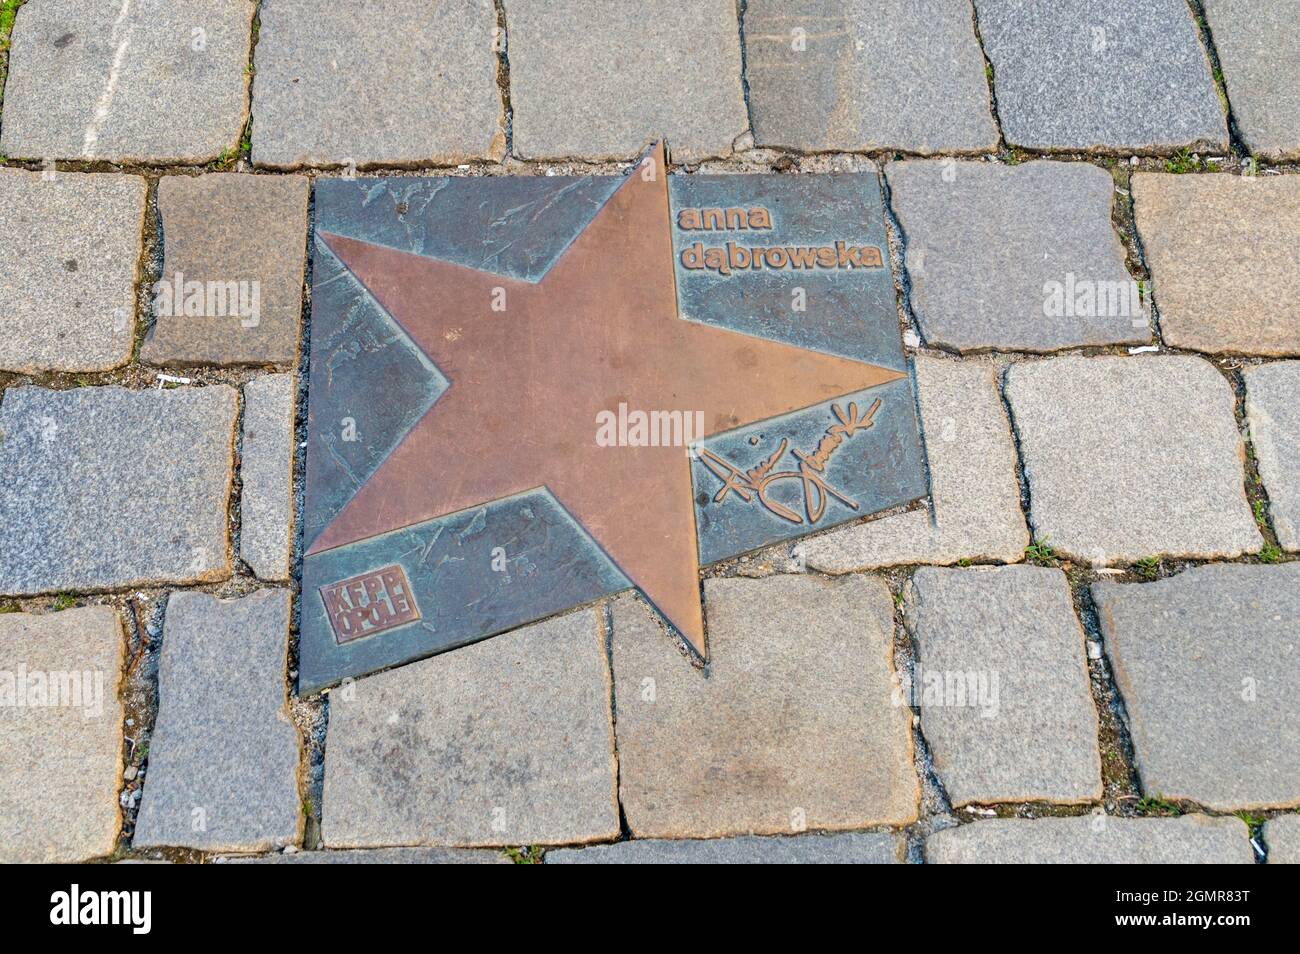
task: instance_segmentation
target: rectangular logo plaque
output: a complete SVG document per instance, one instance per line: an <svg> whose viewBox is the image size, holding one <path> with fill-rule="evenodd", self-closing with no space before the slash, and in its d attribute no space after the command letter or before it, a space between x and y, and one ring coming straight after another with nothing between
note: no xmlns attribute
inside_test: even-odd
<svg viewBox="0 0 1300 954"><path fill-rule="evenodd" d="M700 590L700 567L917 500L926 493L910 377L902 349L878 175L840 175L668 175L659 146L624 176L325 179L317 184L303 582L322 599L304 601L300 646L301 692L461 646L635 586L700 658L709 653Z"/></svg>
<svg viewBox="0 0 1300 954"><path fill-rule="evenodd" d="M419 620L421 616L402 566L395 564L323 586L319 590L332 629L339 644Z"/></svg>

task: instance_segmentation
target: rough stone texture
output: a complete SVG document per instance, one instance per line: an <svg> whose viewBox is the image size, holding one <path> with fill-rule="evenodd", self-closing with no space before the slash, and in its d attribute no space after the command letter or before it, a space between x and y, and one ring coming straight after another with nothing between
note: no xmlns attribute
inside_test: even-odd
<svg viewBox="0 0 1300 954"><path fill-rule="evenodd" d="M1269 498L1269 514L1281 548L1300 551L1300 399L1300 362L1278 362L1243 369L1246 386L1246 411L1259 472Z"/></svg>
<svg viewBox="0 0 1300 954"><path fill-rule="evenodd" d="M123 175L60 173L44 180L41 173L4 168L0 173L0 260L5 263L0 275L0 370L31 372L42 370L87 371L115 368L131 359L136 306L134 284L138 273L147 188L144 178Z"/></svg>
<svg viewBox="0 0 1300 954"><path fill-rule="evenodd" d="M1190 145L1227 150L1227 128L1209 64L1185 0L1147 0L1139 5L1126 0L975 0L980 34L995 75L995 92L1004 134L1009 144L1044 150L1168 153Z"/></svg>
<svg viewBox="0 0 1300 954"><path fill-rule="evenodd" d="M649 609L629 595L614 602L613 651L621 802L634 837L677 838L861 828L877 824L905 825L917 817L919 790L913 763L909 708L892 704L892 603L887 587L878 579L857 576L833 581L802 576L779 576L761 580L713 579L704 582L710 663L703 675L666 638Z"/></svg>
<svg viewBox="0 0 1300 954"><path fill-rule="evenodd" d="M1155 173L1134 175L1132 184L1137 226L1153 279L1153 295L1164 340L1170 346L1201 351L1270 355L1300 354L1300 214L1300 176L1179 175Z"/></svg>
<svg viewBox="0 0 1300 954"><path fill-rule="evenodd" d="M512 864L510 858L502 851L426 848L388 848L390 849L304 851L249 857L230 856L219 860L224 863L237 864Z"/></svg>
<svg viewBox="0 0 1300 954"><path fill-rule="evenodd" d="M998 132L991 116L983 56L975 36L969 8L946 0L851 0L847 3L817 0L750 0L744 13L747 76L756 144L811 151L899 149L917 153L993 151L998 144Z"/></svg>
<svg viewBox="0 0 1300 954"><path fill-rule="evenodd" d="M921 568L913 575L905 619L918 644L917 669L912 678L912 701L919 706L922 727L938 774L953 806L1016 801L1084 802L1102 797L1097 713L1091 698L1083 637L1064 572L1038 566L960 569Z"/></svg>
<svg viewBox="0 0 1300 954"><path fill-rule="evenodd" d="M599 613L584 609L361 680L332 692L325 765L322 832L326 847L439 845L458 846L576 843L613 839L619 831L607 660Z"/></svg>
<svg viewBox="0 0 1300 954"><path fill-rule="evenodd" d="M1265 825L1263 831L1264 840L1268 847L1268 864L1300 864L1300 815L1286 815L1270 819Z"/></svg>
<svg viewBox="0 0 1300 954"><path fill-rule="evenodd" d="M1263 543L1244 493L1243 444L1235 423L1233 395L1225 379L1205 360L1188 356L1064 358L1016 364L1007 371L1006 388L1030 490L1032 526L1036 540L1047 540L1058 554L1097 565L1129 563L1155 554L1197 558L1232 557L1258 550Z"/></svg>
<svg viewBox="0 0 1300 954"><path fill-rule="evenodd" d="M238 148L247 117L247 67L255 3L243 0L31 0L18 11L13 34L0 137L0 153L24 159L96 159L116 162L203 163Z"/></svg>
<svg viewBox="0 0 1300 954"><path fill-rule="evenodd" d="M1169 579L1142 585L1096 584L1092 588L1104 637L1127 711L1143 792L1171 799L1188 799L1219 811L1300 805L1300 593L1300 562L1277 566L1226 565L1195 567Z"/></svg>
<svg viewBox="0 0 1300 954"><path fill-rule="evenodd" d="M260 9L260 32L255 54L252 157L255 165L282 168L306 165L446 164L486 158L499 159L504 153L503 109L497 84L496 13L492 0L386 0L358 10L354 5L301 0L263 0Z"/></svg>
<svg viewBox="0 0 1300 954"><path fill-rule="evenodd" d="M1300 21L1300 0L1205 0L1205 8L1238 131L1252 153L1274 161L1300 159Z"/></svg>
<svg viewBox="0 0 1300 954"><path fill-rule="evenodd" d="M753 836L700 840L635 840L581 849L564 849L547 852L545 864L889 864L902 862L900 838L891 833L847 833L833 835L803 835L792 837L759 837Z"/></svg>
<svg viewBox="0 0 1300 954"><path fill-rule="evenodd" d="M260 851L296 842L303 830L297 777L300 757L298 736L287 711L284 682L289 626L290 595L288 590L261 590L241 599L224 601L203 592L174 593L168 598L159 672L159 711L150 744L148 769L132 847L186 846L213 851Z"/></svg>
<svg viewBox="0 0 1300 954"><path fill-rule="evenodd" d="M229 576L227 505L231 482L236 408L235 392L224 384L204 387L134 392L115 386L54 391L32 386L7 389L0 410L0 527L4 527L4 546L0 548L0 593L16 595L135 586L146 583L211 581Z"/></svg>
<svg viewBox="0 0 1300 954"><path fill-rule="evenodd" d="M156 321L141 350L142 360L158 364L291 364L297 356L305 263L309 182L305 177L213 174L196 177L168 176L159 180L158 203L165 246L162 280L176 290L179 274L182 295L161 296L162 287L153 289ZM186 313L186 282L227 290L230 283L244 283L241 294L204 303L200 314Z"/></svg>
<svg viewBox="0 0 1300 954"><path fill-rule="evenodd" d="M734 140L748 130L748 121L741 80L741 56L736 4L730 0L648 0L635 4L612 4L596 0L504 0L509 47L514 152L522 159L562 158L623 159L636 157L648 140L665 136L675 159L686 160L729 154Z"/></svg>
<svg viewBox="0 0 1300 954"><path fill-rule="evenodd" d="M116 611L110 606L93 606L42 615L0 614L0 764L0 863L71 863L112 853L121 824L117 792L121 781L123 746L123 711L118 697L125 641ZM64 675L75 676L75 681L63 681Z"/></svg>
<svg viewBox="0 0 1300 954"><path fill-rule="evenodd" d="M1050 817L1034 819L989 819L943 830L928 837L925 844L926 862L945 864L1254 864L1247 827L1240 819L1192 815L1175 818L1150 818L1130 819L1095 815L1076 817Z"/></svg>
<svg viewBox="0 0 1300 954"><path fill-rule="evenodd" d="M296 384L293 373L261 376L245 384L240 476L242 480L241 505L240 556L261 579L286 581L290 574L293 489L292 485Z"/></svg>
<svg viewBox="0 0 1300 954"><path fill-rule="evenodd" d="M962 351L993 349L1045 352L1078 345L1148 341L1149 325L1138 301L1130 308L1108 308L1094 292L1092 306L1079 299L1081 289L1137 291L1125 266L1124 251L1110 220L1113 180L1104 169L1082 163L1036 161L1017 166L971 161L933 160L889 163L886 168L894 207L906 240L906 267L912 283L911 302L926 342ZM1062 301L1071 288L1084 314L1067 314ZM1060 285L1060 299L1052 302L1048 284Z"/></svg>
<svg viewBox="0 0 1300 954"><path fill-rule="evenodd" d="M934 513L920 509L839 529L801 542L797 547L810 569L833 573L851 572L869 567L924 563L952 564L963 559L988 559L1012 562L1021 559L1030 540L1021 508L1014 444L992 365L976 361L962 362L916 356L915 373Z"/></svg>

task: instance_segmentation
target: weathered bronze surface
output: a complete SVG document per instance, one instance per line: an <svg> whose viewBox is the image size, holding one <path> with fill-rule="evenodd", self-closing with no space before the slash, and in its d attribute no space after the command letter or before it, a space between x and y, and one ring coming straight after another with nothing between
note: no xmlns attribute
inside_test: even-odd
<svg viewBox="0 0 1300 954"><path fill-rule="evenodd" d="M771 238L782 209L747 203L673 212L661 146L621 182L578 179L524 205L493 204L492 180L459 180L453 188L480 185L479 220L504 220L528 242L528 224L568 202L581 208L498 273L471 245L431 257L427 231L369 228L378 242L332 231L328 211L318 223L312 378L304 595L320 592L323 607L303 606L303 689L459 645L563 608L543 596L548 573L574 603L632 584L703 657L706 647L699 578L700 562L829 525L828 511L848 520L923 494L908 382L898 347L887 256L877 244L832 240L791 244ZM833 346L815 350L798 334L773 334L771 308L742 316L745 332L734 330L695 275L717 282L778 281L782 297L801 267L817 283L838 272L875 271L872 289L888 283L889 307L879 349L895 349L877 365L843 353L832 316L821 318ZM862 466L848 479L834 469L850 447L863 445L883 432L876 450L905 475L880 498L860 503ZM340 420L363 430L372 405L382 436L366 447L366 457L339 465L351 450L333 435ZM499 560L518 577L540 574L543 586L502 600ZM330 307L331 284L351 277L374 303L352 296ZM391 180L375 214L404 219L411 200L394 199ZM363 323L373 305L398 327L385 333ZM541 545L519 542L539 521L556 529ZM719 436L746 437L747 455L709 441ZM419 201L434 201L444 180L423 180ZM699 305L696 320L682 320L678 303L687 295ZM513 243L493 230L489 240L505 262ZM700 509L724 534L696 535ZM357 360L373 362L373 378L348 367ZM449 562L480 561L475 576ZM589 553L571 540L585 536L600 552ZM439 603L460 607L453 617L439 617ZM785 436L764 441L763 421ZM377 179L349 184L376 190Z"/></svg>

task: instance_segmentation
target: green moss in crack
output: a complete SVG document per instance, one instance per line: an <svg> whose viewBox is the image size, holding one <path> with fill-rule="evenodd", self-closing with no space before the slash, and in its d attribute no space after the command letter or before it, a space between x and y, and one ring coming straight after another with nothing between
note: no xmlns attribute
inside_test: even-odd
<svg viewBox="0 0 1300 954"><path fill-rule="evenodd" d="M1178 817L1183 814L1182 809L1175 803L1165 799L1159 794L1144 796L1136 803L1138 812L1145 815L1166 816Z"/></svg>
<svg viewBox="0 0 1300 954"><path fill-rule="evenodd" d="M541 864L544 854L542 849L537 846L522 846L520 847L507 847L504 852L514 864Z"/></svg>
<svg viewBox="0 0 1300 954"><path fill-rule="evenodd" d="M1053 548L1045 537L1032 543L1025 548L1025 556L1027 560L1039 565L1056 566L1058 558Z"/></svg>

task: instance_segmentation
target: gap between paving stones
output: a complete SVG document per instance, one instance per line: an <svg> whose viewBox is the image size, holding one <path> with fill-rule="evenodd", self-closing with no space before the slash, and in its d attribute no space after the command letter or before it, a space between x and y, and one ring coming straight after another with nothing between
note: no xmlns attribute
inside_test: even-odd
<svg viewBox="0 0 1300 954"><path fill-rule="evenodd" d="M919 155L896 150L815 153L781 149L752 149L685 167L686 171L771 172L823 171L870 161L880 170L887 161L904 158L972 158L1016 164L1030 157L1108 166L1120 197L1112 203L1112 220L1125 248L1130 272L1141 282L1150 279L1133 219L1133 199L1126 185L1133 171L1165 171L1165 160L1147 157L1135 164L1091 154L1060 154L1009 148L1003 135L989 63L979 32L978 14L972 3L972 23L986 63L990 106L1000 136L997 153L974 156ZM118 383L137 390L156 385L157 368L140 363L139 348L151 324L149 289L163 269L157 189L161 176L237 171L260 175L294 174L252 168L247 159L253 116L250 108L238 155L201 166L60 161L57 171L136 174L146 177L148 194L137 301L137 325L130 363L115 371L91 373L0 374L0 394L9 387L32 384L57 389ZM129 639L123 692L128 738L141 738L156 711L157 669L165 598L170 591L204 591L229 599L276 585L256 580L238 558L240 473L236 466L229 511L234 572L227 581L192 586L138 587L129 591L79 595L118 607ZM622 173L633 162L527 161L514 160L509 79L508 33L502 1L495 2L499 31L497 80L501 95L508 154L502 162L362 167L372 175L474 175ZM1101 720L1104 804L1122 815L1147 813L1130 804L1138 799L1136 770L1124 710L1104 650L1101 659L1089 660L1091 692ZM294 599L285 685L288 704L304 742L299 784L308 803L306 846L319 844L320 790L328 696L299 701L293 694L300 601ZM310 326L311 258L308 254L304 283L295 431L293 566L300 569L306 395L309 385L307 340ZM1161 354L1197 354L1217 366L1234 390L1237 421L1246 445L1245 484L1251 507L1267 503L1245 422L1241 366L1263 361L1186 352L1163 345L1156 310L1152 309L1154 339ZM922 842L938 820L953 817L918 723L913 719L916 769L923 786L921 820L904 830L913 860L919 860ZM1185 174L1241 171L1248 153L1239 135L1202 4L1189 0L1229 123L1232 157L1214 170L1200 168ZM916 333L918 327L910 305L910 282L901 257L907 241L893 210L888 184L881 173L901 330ZM1147 579L1134 568L1115 575L1074 567L1067 574L1076 611L1089 641L1102 642L1088 588L1095 579L1136 582ZM239 389L235 441L242 441L243 385L268 370L295 370L284 365L261 368L184 368L196 387L225 382ZM894 660L899 670L911 668L916 649L901 620L900 592L919 564L880 571L895 599ZM1087 814L1093 807L1028 803L992 807L997 815ZM737 0L743 85L750 135L752 131L744 34L745 0ZM1251 556L1232 560L1160 562L1158 579L1210 562L1260 562ZM27 610L47 611L64 599L63 595L4 601ZM1027 525L1029 501L1018 437L1012 428ZM1053 354L1127 354L1125 347L1073 348ZM1289 174L1300 171L1300 164L1258 164L1259 174ZM253 17L248 72L253 72L261 6ZM203 860L203 852L170 848L163 853L176 860ZM344 174L337 169L306 167L296 172L314 178ZM122 847L134 823L135 803L124 814ZM996 352L1002 370L1027 354ZM941 348L907 347L907 354L949 354ZM608 598L602 616L607 648L611 637ZM39 162L4 162L0 165L41 171ZM1260 523L1267 542L1276 545L1276 537L1266 517ZM742 570L735 560L715 575L738 575ZM307 242L314 219L314 189L309 200ZM1179 808L1216 814L1186 802ZM141 762L133 750L128 765ZM1001 373L998 388L1006 403ZM1118 766L1106 757L1114 751ZM297 579L286 587L298 591Z"/></svg>

